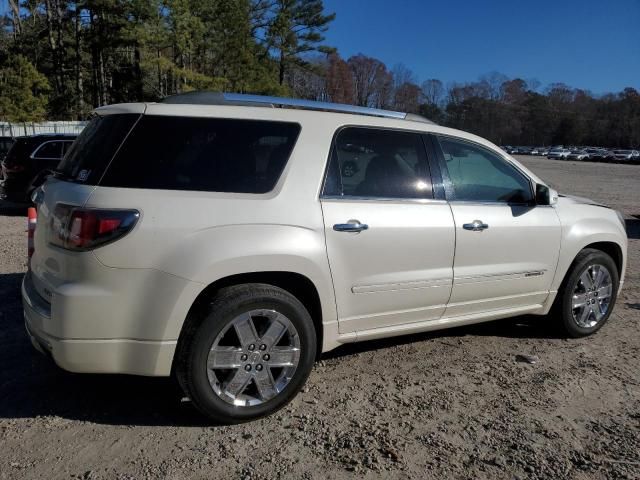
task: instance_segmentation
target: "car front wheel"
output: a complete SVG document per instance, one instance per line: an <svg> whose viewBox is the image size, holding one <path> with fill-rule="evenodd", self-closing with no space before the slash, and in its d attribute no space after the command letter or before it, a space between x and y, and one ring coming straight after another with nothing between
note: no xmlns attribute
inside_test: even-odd
<svg viewBox="0 0 640 480"><path fill-rule="evenodd" d="M619 275L616 265L611 257L602 251L593 249L584 249L576 258L560 290L556 305L562 321L562 325L565 333L572 337L583 337L594 333L604 325L610 316L615 304L619 283Z"/></svg>
<svg viewBox="0 0 640 480"><path fill-rule="evenodd" d="M311 317L302 303L285 290L267 284L247 284L225 288L220 291L202 314L198 326L187 332L180 345L176 376L185 393L199 410L217 423L228 424L247 421L273 413L288 403L303 386L312 368L316 353L316 335Z"/></svg>

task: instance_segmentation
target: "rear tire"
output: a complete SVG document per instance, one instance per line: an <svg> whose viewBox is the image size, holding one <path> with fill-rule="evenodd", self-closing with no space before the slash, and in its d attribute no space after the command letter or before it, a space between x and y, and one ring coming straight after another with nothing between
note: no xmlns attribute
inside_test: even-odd
<svg viewBox="0 0 640 480"><path fill-rule="evenodd" d="M554 307L554 316L560 316L560 325L566 335L576 338L587 336L596 332L607 322L615 305L619 283L619 274L615 263L609 255L599 250L593 249L584 249L576 257L558 293Z"/></svg>
<svg viewBox="0 0 640 480"><path fill-rule="evenodd" d="M187 330L180 341L175 373L178 381L185 393L200 411L216 423L225 424L241 423L274 413L288 403L303 386L311 371L316 355L316 334L311 316L299 300L283 289L265 284L245 284L222 289Z"/></svg>

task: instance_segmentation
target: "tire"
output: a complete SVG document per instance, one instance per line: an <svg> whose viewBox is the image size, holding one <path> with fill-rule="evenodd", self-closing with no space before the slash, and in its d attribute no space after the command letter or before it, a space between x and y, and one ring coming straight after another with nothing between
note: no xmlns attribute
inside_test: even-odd
<svg viewBox="0 0 640 480"><path fill-rule="evenodd" d="M615 305L619 283L619 274L615 263L609 255L599 250L593 249L584 249L576 257L559 291L554 308L554 312L561 320L560 325L564 333L570 337L577 338L588 336L599 330L608 320ZM600 272L604 275L608 275L608 282L606 276L600 277ZM609 296L605 297L609 285ZM603 283L597 284L598 278ZM606 302L606 311L604 306Z"/></svg>
<svg viewBox="0 0 640 480"><path fill-rule="evenodd" d="M316 333L311 316L299 300L283 289L269 285L255 283L223 288L186 329L179 343L175 373L179 384L198 410L218 424L232 424L253 420L273 413L287 404L303 386L311 371L316 355ZM283 331L279 341L274 338Z"/></svg>

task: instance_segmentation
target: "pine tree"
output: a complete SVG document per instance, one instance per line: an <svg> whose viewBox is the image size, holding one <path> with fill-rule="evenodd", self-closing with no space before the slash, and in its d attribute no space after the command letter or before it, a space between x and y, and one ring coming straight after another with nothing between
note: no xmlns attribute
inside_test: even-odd
<svg viewBox="0 0 640 480"><path fill-rule="evenodd" d="M328 28L329 23L335 19L335 13L325 15L322 0L276 0L274 14L267 30L267 45L269 50L274 52L278 63L278 78L280 85L284 83L286 72L294 65L305 67L309 64L300 56L309 52L318 51L325 53L333 53L335 49L322 45L324 38L323 34Z"/></svg>
<svg viewBox="0 0 640 480"><path fill-rule="evenodd" d="M47 104L50 87L46 77L42 74L23 56L19 55L12 57L0 71L0 118L10 121L17 122L39 121L45 118Z"/></svg>

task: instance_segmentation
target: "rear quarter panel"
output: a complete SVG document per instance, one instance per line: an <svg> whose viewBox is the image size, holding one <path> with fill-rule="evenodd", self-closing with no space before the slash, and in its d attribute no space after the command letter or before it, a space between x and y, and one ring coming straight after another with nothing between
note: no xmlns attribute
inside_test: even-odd
<svg viewBox="0 0 640 480"><path fill-rule="evenodd" d="M337 323L336 308L325 245L323 219L318 196L333 132L329 124L310 126L303 124L298 141L278 183L272 192L260 195L97 187L86 205L108 208L136 208L142 213L136 227L123 239L94 251L97 260L109 268L154 269L197 283L198 289L185 291L178 301L182 314L174 315L166 327L165 338L177 338L188 310L199 293L210 284L227 276L249 272L284 271L304 275L314 283L320 296L324 323Z"/></svg>

